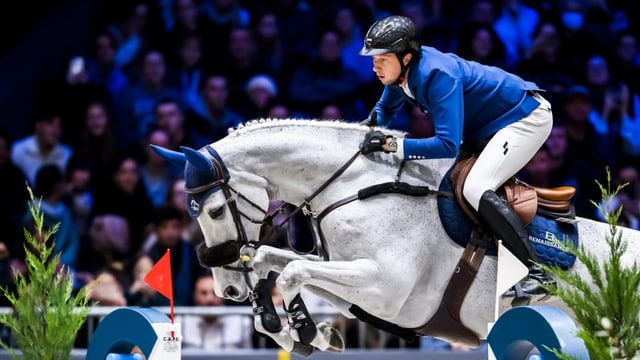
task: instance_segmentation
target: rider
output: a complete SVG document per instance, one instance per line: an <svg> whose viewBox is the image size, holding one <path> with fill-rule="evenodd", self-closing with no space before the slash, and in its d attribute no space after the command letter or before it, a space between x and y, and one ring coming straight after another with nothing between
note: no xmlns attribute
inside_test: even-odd
<svg viewBox="0 0 640 360"><path fill-rule="evenodd" d="M454 54L441 52L431 47L421 46L416 36L416 27L411 19L401 16L390 16L374 23L367 32L360 55L373 56L373 70L385 87L369 118L377 117L377 124L385 126L393 119L405 100L418 107L433 119L435 136L421 139L396 139L379 131L368 132L362 145L362 154L378 151L390 152L404 160L451 158L458 156L462 142L479 146L485 144L464 183L463 196L477 212L482 223L493 232L518 259L529 266L529 276L520 286L528 295L545 293L539 284L553 281L542 269L531 264L530 260L538 261L535 252L528 240L527 231L517 215L494 191L519 171L534 155L545 141L552 128L551 105L541 95L542 90L537 86L499 68L465 60ZM371 120L367 119L361 123L368 126Z"/></svg>

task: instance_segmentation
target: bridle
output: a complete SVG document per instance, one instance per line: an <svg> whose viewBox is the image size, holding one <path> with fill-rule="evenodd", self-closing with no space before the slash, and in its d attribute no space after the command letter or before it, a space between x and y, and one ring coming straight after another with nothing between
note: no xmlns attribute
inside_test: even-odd
<svg viewBox="0 0 640 360"><path fill-rule="evenodd" d="M197 194L217 188L221 189L225 197L235 225L238 236L236 240L228 240L223 243L209 247L203 241L197 251L200 264L204 267L220 267L226 270L242 272L248 285L251 285L248 274L254 270L249 264L257 249L273 237L282 226L291 222L293 217L300 211L310 208L310 202L349 167L361 152L359 149L352 157L315 191L309 196L304 199L303 203L298 206L277 226L273 226L273 218L284 211L284 205L269 213L238 191L231 187L224 177L222 159L218 159L212 156L208 156L220 178L207 184L191 188L184 187L187 194ZM241 199L266 216L261 220L255 219L240 211L237 205L236 197ZM261 225L260 234L257 241L249 241L244 226L241 220L242 216L251 223ZM230 266L229 264L239 261L241 266Z"/></svg>

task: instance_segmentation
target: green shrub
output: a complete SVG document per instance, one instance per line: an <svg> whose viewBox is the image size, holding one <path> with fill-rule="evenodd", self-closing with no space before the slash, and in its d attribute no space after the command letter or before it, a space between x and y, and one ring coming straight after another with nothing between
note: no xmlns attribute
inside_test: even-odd
<svg viewBox="0 0 640 360"><path fill-rule="evenodd" d="M622 231L617 225L622 208L614 209L608 208L611 201L626 184L611 190L611 173L607 171L607 188L597 181L603 197L602 205L592 201L605 215L609 228L606 238L610 253L608 259L600 264L595 256L582 247L576 248L571 244L559 244L567 251L573 254L586 266L590 279L584 279L574 274L570 274L557 267L541 266L562 282L565 286L551 286L548 290L559 297L574 313L579 330L577 335L583 340L592 360L640 359L640 296L639 292L640 272L636 261L632 266L622 267L621 258L628 246ZM573 359L565 354L553 351L559 359ZM595 285L595 290L589 284Z"/></svg>
<svg viewBox="0 0 640 360"><path fill-rule="evenodd" d="M40 200L36 201L30 188L28 188L31 198L29 209L34 221L34 230L32 234L24 227L27 273L16 275L14 292L7 287L0 289L13 306L14 313L0 315L0 323L8 327L14 340L23 354L19 358L14 348L0 341L0 346L9 352L12 359L39 360L66 360L70 359L77 332L85 321L89 311L89 299L85 288L74 294L72 277L66 267L61 265L59 254L53 254L53 242L52 238L59 228L59 223L48 229L43 229L44 216L40 206Z"/></svg>

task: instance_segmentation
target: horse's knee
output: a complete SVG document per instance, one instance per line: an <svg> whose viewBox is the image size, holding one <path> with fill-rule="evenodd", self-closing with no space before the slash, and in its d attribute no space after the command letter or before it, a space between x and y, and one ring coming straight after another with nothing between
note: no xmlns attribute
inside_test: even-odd
<svg viewBox="0 0 640 360"><path fill-rule="evenodd" d="M297 293L300 287L309 279L309 275L304 265L304 261L297 260L291 262L285 266L282 272L278 277L276 281L277 287L283 291L294 291Z"/></svg>

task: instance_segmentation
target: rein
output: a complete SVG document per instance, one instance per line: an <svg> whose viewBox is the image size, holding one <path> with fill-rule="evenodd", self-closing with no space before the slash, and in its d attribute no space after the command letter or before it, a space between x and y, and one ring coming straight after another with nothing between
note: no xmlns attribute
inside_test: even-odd
<svg viewBox="0 0 640 360"><path fill-rule="evenodd" d="M199 247L197 252L199 261L202 266L215 267L221 267L226 270L236 271L245 273L245 281L250 285L248 274L254 270L248 264L255 253L256 249L269 239L285 224L290 223L292 218L300 211L305 209L310 210L310 202L347 169L362 152L359 150L313 193L304 199L303 203L298 206L277 226L270 226L268 231L264 235L261 229L258 241L249 241L240 217L242 217L255 224L261 224L263 228L271 223L276 214L283 211L283 206L278 207L275 211L269 214L252 201L233 188L223 179L194 188L185 188L187 193L198 193L220 186L227 201L239 238L210 247L203 242ZM236 200L232 192L255 208L259 210L266 215L261 221L251 218L238 209ZM217 159L210 157L217 173L222 174L222 166ZM227 265L240 259L241 267Z"/></svg>
<svg viewBox="0 0 640 360"><path fill-rule="evenodd" d="M358 150L337 170L310 195L304 199L302 203L292 210L280 224L272 226L273 218L284 211L284 204L271 213L262 209L255 203L233 188L223 179L194 188L185 189L189 193L196 193L204 191L220 186L229 206L238 236L237 240L230 240L208 248L203 241L198 250L198 257L201 265L205 267L221 267L226 270L236 271L244 273L246 282L250 285L248 274L253 271L249 264L257 249L273 236L286 224L291 224L293 217L301 211L309 218L316 250L323 259L328 260L328 255L324 248L324 237L319 226L320 221L330 212L340 207L356 200L361 200L381 193L397 193L412 196L421 196L434 195L452 197L453 193L433 190L426 186L416 186L398 181L406 163L402 160L394 181L385 183L377 184L361 189L358 193L340 200L326 207L315 219L312 215L311 201L315 198L350 167L362 151ZM262 220L253 219L238 209L235 195L266 215ZM252 223L262 225L258 241L249 241L240 217L243 217ZM217 159L211 158L218 174L222 174L222 166ZM228 265L240 259L241 266L232 266ZM300 252L292 248L294 252L300 254Z"/></svg>

